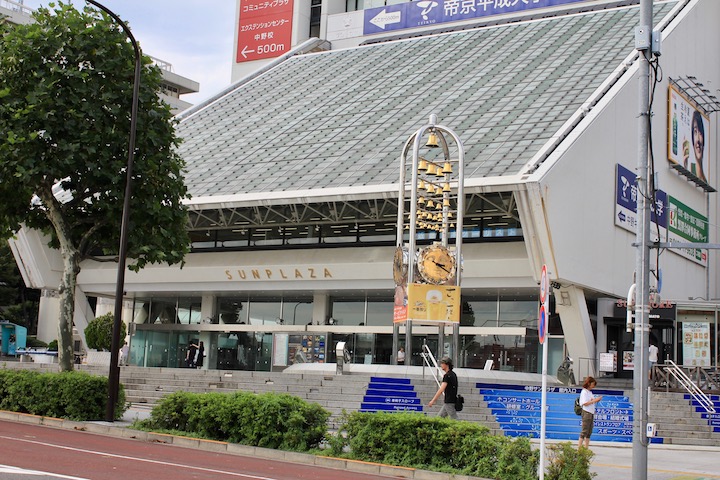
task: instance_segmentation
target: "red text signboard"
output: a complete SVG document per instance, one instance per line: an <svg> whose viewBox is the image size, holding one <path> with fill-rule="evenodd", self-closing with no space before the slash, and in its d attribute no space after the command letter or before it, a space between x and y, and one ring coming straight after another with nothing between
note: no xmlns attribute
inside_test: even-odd
<svg viewBox="0 0 720 480"><path fill-rule="evenodd" d="M253 60L276 57L288 51L291 47L293 4L293 0L240 0L240 6L236 60L237 63Z"/></svg>

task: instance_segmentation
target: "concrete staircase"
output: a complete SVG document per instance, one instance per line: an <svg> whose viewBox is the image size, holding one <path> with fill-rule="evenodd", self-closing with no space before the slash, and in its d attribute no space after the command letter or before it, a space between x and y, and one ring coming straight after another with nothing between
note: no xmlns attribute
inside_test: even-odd
<svg viewBox="0 0 720 480"><path fill-rule="evenodd" d="M710 395L717 413L713 414L707 413L688 393L680 393L655 391L651 393L648 421L657 424L658 435L664 437L664 444L673 444L699 446L720 446L720 401L718 395Z"/></svg>
<svg viewBox="0 0 720 480"><path fill-rule="evenodd" d="M290 394L320 405L331 413L329 425L332 430L338 427L344 410L349 412L362 410L364 401L372 381L383 379L372 375L319 375L314 373L292 374L265 372L203 370L186 369L122 367L120 379L125 388L126 400L134 404L154 405L165 395L178 391L231 393L237 391L245 391L255 393L273 392ZM501 429L474 386L474 381L460 381L460 391L465 397L465 406L458 418L483 424L497 434ZM429 410L426 405L437 390L437 386L432 378L420 378L414 377L407 384L415 394L414 410L433 415L439 410L438 405ZM396 403L394 408L381 408L390 411L406 410L400 403ZM399 375L394 380L402 380Z"/></svg>
<svg viewBox="0 0 720 480"><path fill-rule="evenodd" d="M331 371L294 373L231 371L136 367L124 366L121 370L120 381L124 385L127 401L136 404L154 406L162 396L175 391L232 393L241 390L255 393L272 392L287 393L321 405L331 413L329 427L336 430L344 410L350 412L360 410L373 377L409 378L417 399L417 411L433 416L438 412L439 406L428 409L426 405L438 388L432 376L400 371L335 375ZM658 435L663 443L698 446L720 446L720 414L710 415L700 412L684 394L676 393L653 392L650 400L649 421L657 424ZM459 379L459 392L465 396L465 406L458 418L487 426L496 435L507 435L478 388L483 378L472 378L470 372L463 372ZM621 388L630 402L634 401L631 381L620 379L599 379L599 390ZM14 362L0 362L0 368L27 369L48 372L57 372L57 365ZM77 365L76 369L96 375L107 376L107 367ZM532 383L512 378L505 384L528 386ZM568 394L567 411L572 411L573 394ZM714 395L715 408L720 413L720 400ZM501 379L496 377L492 381L500 384ZM481 376L489 372L477 372ZM493 370L492 375L501 375Z"/></svg>
<svg viewBox="0 0 720 480"><path fill-rule="evenodd" d="M506 436L540 438L542 406L542 388L535 386L512 385L489 383L477 383L480 392ZM631 402L622 390L596 389L595 393L603 396L603 400L597 407L595 414L595 426L592 437L594 441L617 442L632 442L632 430L633 410ZM546 406L545 439L577 441L581 427L581 418L573 412L574 400L580 395L580 388L549 386L546 397ZM657 443L661 443L662 439L653 439Z"/></svg>

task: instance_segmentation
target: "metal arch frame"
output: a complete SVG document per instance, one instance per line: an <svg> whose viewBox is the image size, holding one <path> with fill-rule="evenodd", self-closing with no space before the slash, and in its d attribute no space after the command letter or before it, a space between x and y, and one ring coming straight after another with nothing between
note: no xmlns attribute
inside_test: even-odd
<svg viewBox="0 0 720 480"><path fill-rule="evenodd" d="M192 231L203 230L220 230L230 228L247 228L273 226L288 226L333 224L352 220L344 217L351 212L360 214L351 221L361 220L376 221L395 219L398 206L398 199L379 195L372 199L345 200L314 202L308 200L286 205L263 205L224 207L220 204L217 208L190 209L188 220L188 229ZM509 217L519 221L516 209L516 199L512 191L487 193L467 192L464 216L488 217L501 216ZM471 212L473 207L484 202L496 208L497 212L487 212L478 209Z"/></svg>
<svg viewBox="0 0 720 480"><path fill-rule="evenodd" d="M420 142L427 133L435 133L444 154L436 163L441 164L445 162L457 163L457 174L453 179L447 178L451 190L456 191L455 246L455 277L457 286L461 286L462 264L462 243L463 221L465 214L464 169L465 164L463 143L455 132L447 127L438 124L436 115L432 114L429 119L429 123L422 127L409 137L405 144L400 157L400 172L397 211L397 231L396 238L397 246L404 248L405 216L405 203L409 189L410 210L408 219L409 229L407 283L412 282L415 274L415 267L418 203L418 171L420 156ZM442 246L448 247L449 232L449 207L444 204L442 208L441 237ZM453 362L457 365L459 356L459 323L453 323L453 347L452 352ZM412 321L408 319L405 323L405 343L407 355L412 355ZM393 323L393 334L392 363L396 364L396 354L399 344L399 324ZM443 354L445 324L440 324L438 334L439 357ZM446 136L450 136L457 148L457 160L451 159ZM407 167L411 167L411 181L407 181ZM443 192L443 201L450 198L449 192ZM412 150L412 159L410 165L407 157Z"/></svg>
<svg viewBox="0 0 720 480"><path fill-rule="evenodd" d="M398 207L398 224L397 241L400 246L403 242L404 224L404 204L406 196L407 184L405 175L408 164L407 159L410 144L412 141L412 178L410 184L410 227L408 248L411 255L415 252L416 246L417 226L415 220L417 216L417 204L418 198L417 191L420 142L427 132L437 133L443 150L443 161L451 161L448 145L444 135L450 135L458 150L458 172L454 187L457 193L456 232L463 232L463 218L465 214L464 193L464 150L462 142L455 132L447 127L437 124L437 118L433 113L430 117L430 123L422 127L408 140L401 156L401 174ZM455 240L456 256L455 275L457 286L461 283L462 259L462 234L456 235ZM448 236L447 207L443 207L443 229L441 233L443 246L448 246ZM414 278L414 263L410 261L408 267L408 279Z"/></svg>

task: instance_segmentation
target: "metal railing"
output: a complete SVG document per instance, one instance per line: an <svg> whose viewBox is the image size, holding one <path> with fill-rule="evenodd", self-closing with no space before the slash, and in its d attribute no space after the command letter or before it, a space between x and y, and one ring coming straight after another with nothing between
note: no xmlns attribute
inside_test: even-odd
<svg viewBox="0 0 720 480"><path fill-rule="evenodd" d="M25 16L31 16L34 11L34 9L26 6L21 3L11 0L0 0L0 7L7 9Z"/></svg>
<svg viewBox="0 0 720 480"><path fill-rule="evenodd" d="M656 366L653 372L655 378L654 383L657 385L665 386L667 392L672 388L682 388L692 395L693 399L695 399L706 412L711 413L715 413L713 401L706 395L698 384L689 375L685 373L684 369L668 359L663 366ZM702 373L708 374L704 369L693 368L698 375Z"/></svg>
<svg viewBox="0 0 720 480"><path fill-rule="evenodd" d="M430 368L437 385L440 386L440 380L442 373L442 371L437 362L432 352L427 344L423 344L422 347L421 357L423 358L423 366Z"/></svg>
<svg viewBox="0 0 720 480"><path fill-rule="evenodd" d="M168 71L169 72L173 72L173 68L172 64L164 60L149 55L145 55L147 56L152 60L153 64L157 66L162 70Z"/></svg>

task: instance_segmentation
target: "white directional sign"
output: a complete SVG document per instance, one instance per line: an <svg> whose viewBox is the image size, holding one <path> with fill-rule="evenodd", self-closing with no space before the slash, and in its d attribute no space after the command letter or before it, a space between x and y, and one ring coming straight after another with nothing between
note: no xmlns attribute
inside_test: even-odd
<svg viewBox="0 0 720 480"><path fill-rule="evenodd" d="M381 12L370 20L370 23L384 30L388 24L389 25L399 23L400 23L402 19L402 12L398 11L388 13L384 8Z"/></svg>

